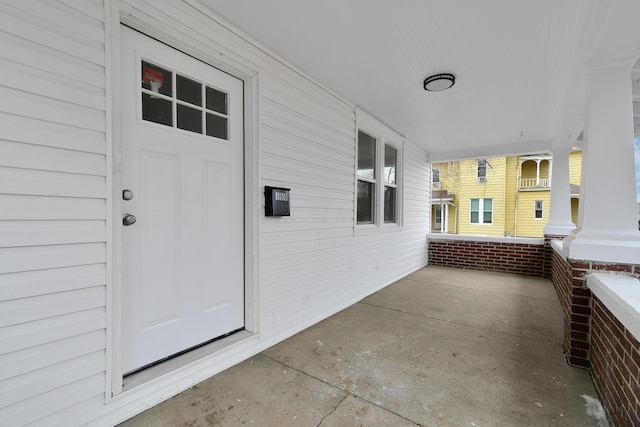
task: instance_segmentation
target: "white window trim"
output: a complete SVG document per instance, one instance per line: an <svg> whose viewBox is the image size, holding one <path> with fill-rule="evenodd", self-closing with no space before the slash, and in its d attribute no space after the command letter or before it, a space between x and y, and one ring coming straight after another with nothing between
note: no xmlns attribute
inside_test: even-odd
<svg viewBox="0 0 640 427"><path fill-rule="evenodd" d="M440 172L440 168L433 168L432 171L432 188L439 188L441 187ZM436 173L437 171L438 179L439 180L435 181L433 179Z"/></svg>
<svg viewBox="0 0 640 427"><path fill-rule="evenodd" d="M354 234L370 234L384 232L402 231L403 226L403 196L404 168L403 157L404 139L372 116L356 107L355 147L354 190L354 209L353 214ZM377 175L374 181L376 190L374 212L374 220L372 224L357 224L357 190L358 180L369 180L358 176L357 170L358 150L358 131L363 131L376 139L376 167ZM396 221L392 223L384 223L384 192L385 184L383 175L384 167L384 153L385 145L391 146L397 150L396 169Z"/></svg>
<svg viewBox="0 0 640 427"><path fill-rule="evenodd" d="M477 183L486 183L487 181L487 172L488 162L484 159L478 159L476 162L476 179ZM483 161L485 166L484 169L484 175L482 178L479 174L480 169L479 165L481 161Z"/></svg>
<svg viewBox="0 0 640 427"><path fill-rule="evenodd" d="M544 219L544 201L542 200L534 200L534 220L536 221L540 221ZM536 209L536 206L537 202L541 202L540 203L541 208L539 210L541 211L541 217L539 218L536 217L536 212L538 209Z"/></svg>
<svg viewBox="0 0 640 427"><path fill-rule="evenodd" d="M470 198L469 209L469 225L493 225L493 219L494 217L493 212L494 202L493 204L494 198ZM492 207L491 211L492 215L492 222L484 222L484 200L492 200ZM479 222L475 223L471 221L471 211L472 213L471 204L471 200L478 200L479 202L478 218Z"/></svg>

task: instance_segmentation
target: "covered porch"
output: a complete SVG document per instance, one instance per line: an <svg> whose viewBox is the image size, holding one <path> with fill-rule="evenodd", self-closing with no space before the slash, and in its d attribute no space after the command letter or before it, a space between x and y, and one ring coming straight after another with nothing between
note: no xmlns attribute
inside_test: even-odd
<svg viewBox="0 0 640 427"><path fill-rule="evenodd" d="M545 279L511 274L429 266L415 272L333 316L228 370L125 422L123 426L191 425L252 425L305 426L390 425L469 426L509 425L608 426L588 371L567 365L563 353L563 312L551 282Z"/></svg>

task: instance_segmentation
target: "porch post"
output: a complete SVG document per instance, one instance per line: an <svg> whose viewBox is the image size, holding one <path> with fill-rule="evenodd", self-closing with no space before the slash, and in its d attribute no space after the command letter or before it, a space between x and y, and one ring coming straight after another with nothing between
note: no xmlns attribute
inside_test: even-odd
<svg viewBox="0 0 640 427"><path fill-rule="evenodd" d="M632 59L594 67L588 69L585 135L585 147L583 154L581 192L578 227L563 242L564 253L571 259L610 262L621 264L637 264L640 259L640 234L637 228L637 207L636 203L632 95L631 75Z"/></svg>
<svg viewBox="0 0 640 427"><path fill-rule="evenodd" d="M552 148L552 158L553 170L550 166L550 173L549 177L551 180L549 218L543 230L544 235L555 236L567 236L575 227L571 220L571 204L570 185L569 162L569 153L571 149L563 139L562 141L554 141Z"/></svg>

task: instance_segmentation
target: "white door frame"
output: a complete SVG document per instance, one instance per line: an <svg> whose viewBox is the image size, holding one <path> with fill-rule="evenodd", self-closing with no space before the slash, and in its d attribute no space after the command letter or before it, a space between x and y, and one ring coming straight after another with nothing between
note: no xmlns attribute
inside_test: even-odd
<svg viewBox="0 0 640 427"><path fill-rule="evenodd" d="M109 102L107 106L111 117L107 150L108 164L112 172L107 181L107 220L110 234L107 245L107 362L106 401L122 393L123 370L121 365L122 267L121 217L122 207L122 146L121 125L119 116L121 103L119 74L120 64L120 25L124 24L198 59L239 79L244 82L244 220L245 302L245 329L257 335L259 331L258 282L259 260L259 247L258 243L260 210L258 138L259 131L258 108L259 75L257 70L251 67L249 62L240 57L231 58L227 53L218 51L211 47L203 49L203 45L193 46L193 40L170 26L158 21L153 21L144 14L120 10L125 8L118 0L108 2L106 39L108 56L106 70ZM194 40L197 35L194 30Z"/></svg>

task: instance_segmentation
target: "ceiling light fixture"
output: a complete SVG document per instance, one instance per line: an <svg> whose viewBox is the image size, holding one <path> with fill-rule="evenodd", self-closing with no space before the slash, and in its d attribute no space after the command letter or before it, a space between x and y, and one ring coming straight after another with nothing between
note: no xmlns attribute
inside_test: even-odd
<svg viewBox="0 0 640 427"><path fill-rule="evenodd" d="M442 91L451 88L455 83L455 75L448 73L444 73L442 74L438 74L431 76L424 80L424 84L423 85L425 90L433 92Z"/></svg>

